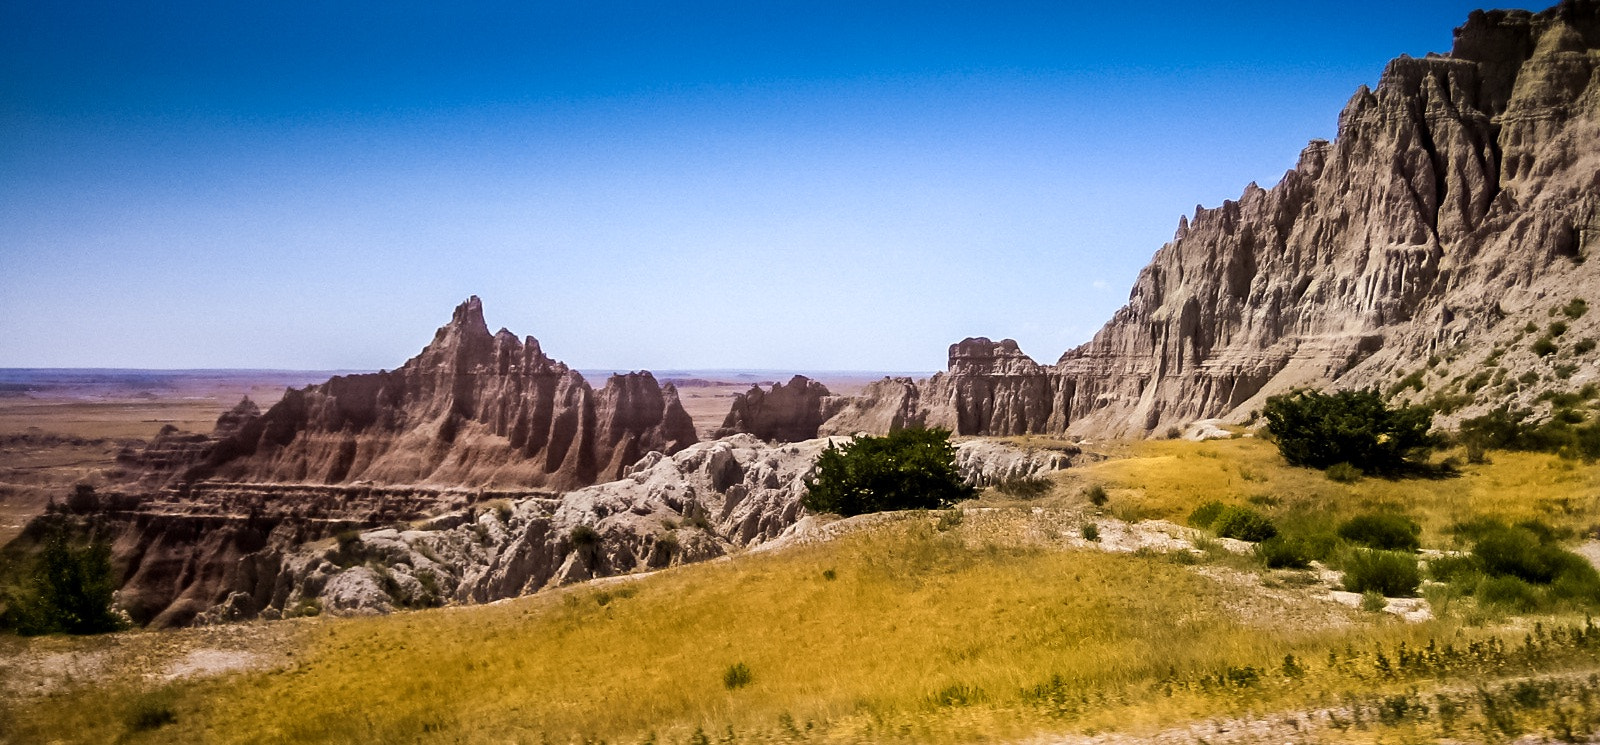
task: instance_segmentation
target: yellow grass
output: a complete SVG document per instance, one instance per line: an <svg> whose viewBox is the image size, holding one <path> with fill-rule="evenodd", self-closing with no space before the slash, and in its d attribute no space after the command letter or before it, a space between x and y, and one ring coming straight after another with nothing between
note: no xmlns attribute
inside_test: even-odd
<svg viewBox="0 0 1600 745"><path fill-rule="evenodd" d="M1411 626L1383 614L1352 614L1353 622L1336 628L1298 629L1240 612L1253 589L1216 581L1166 558L1051 549L990 529L994 523L969 517L956 531L940 532L931 516L915 514L832 542L677 569L628 583L557 591L492 606L442 609L367 619L323 620L305 625L291 665L206 681L77 688L0 712L0 726L18 742L585 742L695 742L698 731L711 741L822 741L976 742L1016 739L1042 732L1135 731L1239 713L1327 704L1355 692L1383 692L1436 682L1374 678L1368 659L1345 668L1324 664L1328 655L1437 640L1459 644L1496 635L1519 641L1525 628L1475 628L1451 618ZM1539 456L1503 454L1453 480L1336 484L1313 472L1284 467L1269 444L1236 440L1201 444L1168 442L1137 445L1133 457L1094 464L1070 474L1056 501L1072 501L1080 484L1104 483L1116 504L1179 519L1201 501L1267 495L1280 501L1275 513L1320 506L1340 513L1380 504L1400 504L1419 516L1435 539L1450 520L1473 514L1534 515L1575 524L1593 520L1595 468ZM171 710L177 721L148 731L132 731L132 713L143 703ZM1260 682L1234 690L1206 682L1246 667L1261 674ZM750 685L729 689L723 675L740 662L752 672ZM1290 653L1309 667L1303 678L1277 673ZM1029 692L1042 687L1055 691L1045 700ZM1563 665L1594 666L1582 656Z"/></svg>

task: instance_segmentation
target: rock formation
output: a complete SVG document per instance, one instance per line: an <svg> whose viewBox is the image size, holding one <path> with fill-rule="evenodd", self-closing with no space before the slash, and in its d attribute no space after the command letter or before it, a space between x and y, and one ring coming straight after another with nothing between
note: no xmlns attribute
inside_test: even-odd
<svg viewBox="0 0 1600 745"><path fill-rule="evenodd" d="M767 441L794 442L812 439L818 437L818 428L837 411L840 399L833 397L823 384L795 374L787 386L776 382L768 392L757 385L735 398L721 428L715 434L716 438L746 432Z"/></svg>
<svg viewBox="0 0 1600 745"><path fill-rule="evenodd" d="M612 376L597 393L579 373L545 355L534 337L521 340L506 330L490 334L475 296L462 304L421 353L394 371L334 377L324 383L290 391L264 414L247 400L219 420L211 442L186 444L191 452L204 447L204 457L182 472L182 481L217 480L237 482L426 484L571 488L619 477L625 468L653 450L672 454L697 441L693 425L671 384L659 385L648 371ZM160 456L177 433L166 433L149 454L147 469L165 473L175 459Z"/></svg>
<svg viewBox="0 0 1600 745"><path fill-rule="evenodd" d="M1533 405L1542 391L1572 388L1596 379L1597 314L1551 317L1572 300L1600 301L1600 267L1590 260L1600 247L1600 8L1595 0L1568 0L1546 11L1475 11L1456 32L1452 53L1390 62L1376 90L1359 89L1342 112L1335 141L1312 141L1295 167L1269 190L1250 184L1240 199L1180 220L1174 240L1161 248L1136 281L1127 304L1089 341L1048 366L1034 363L1009 340L968 339L951 347L949 370L914 388L885 382L822 427L821 431L880 431L898 421L947 426L959 434L1067 433L1098 436L1159 434L1206 417L1243 420L1269 396L1296 386L1393 386L1412 399L1443 401L1456 418L1510 399ZM1556 352L1531 346L1540 337L1559 337Z"/></svg>
<svg viewBox="0 0 1600 745"><path fill-rule="evenodd" d="M140 494L110 494L78 514L52 514L33 522L22 538L0 550L0 562L18 559L37 543L51 521L67 520L89 536L109 541L122 578L117 601L138 624L165 627L317 612L368 613L449 603L487 602L572 582L703 560L776 539L792 528L804 513L800 503L818 456L835 439L773 445L743 434L691 446L671 456L654 450L627 469L621 479L566 492L448 487L197 482ZM1072 464L1073 451L1024 451L997 443L970 440L957 446L958 467L969 482L985 486L1010 478L1041 475Z"/></svg>

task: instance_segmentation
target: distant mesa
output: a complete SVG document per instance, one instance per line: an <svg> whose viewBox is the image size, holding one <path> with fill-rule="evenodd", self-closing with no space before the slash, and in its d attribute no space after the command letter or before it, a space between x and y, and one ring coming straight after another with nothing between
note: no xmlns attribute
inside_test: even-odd
<svg viewBox="0 0 1600 745"><path fill-rule="evenodd" d="M484 320L481 302L475 295L456 308L451 319L419 354L394 371L333 377L324 383L291 390L264 414L248 398L220 418L200 460L192 437L163 432L147 449L146 470L158 479L331 484L352 483L571 488L621 477L623 469L653 450L670 455L696 442L695 428L671 384L659 385L649 371L611 376L597 393L580 374L546 355L532 336L520 340L505 328L491 334Z"/></svg>

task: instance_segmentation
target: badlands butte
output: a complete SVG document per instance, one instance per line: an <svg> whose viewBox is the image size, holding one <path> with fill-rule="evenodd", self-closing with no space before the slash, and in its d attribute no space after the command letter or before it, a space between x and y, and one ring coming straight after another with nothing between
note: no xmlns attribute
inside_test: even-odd
<svg viewBox="0 0 1600 745"><path fill-rule="evenodd" d="M1430 407L1438 433L1503 408L1540 420L1589 415L1600 379L1600 145L1600 0L1567 0L1545 11L1475 11L1456 31L1450 53L1396 59L1345 104L1334 141L1312 140L1278 183L1184 217L1135 282L1127 303L1086 343L1041 364L1008 339L968 338L949 345L947 369L926 379L886 377L844 393L801 375L732 396L718 426L697 425L677 384L644 370L593 381L547 354L534 337L492 330L479 297L462 302L418 354L391 371L340 375L287 390L265 407L248 395L205 426L168 425L140 440L86 440L40 432L6 435L4 454L55 448L94 467L15 465L5 494L51 495L0 553L0 566L23 567L57 527L110 546L118 604L135 626L188 631L115 635L133 639L310 626L331 649L365 648L398 677L403 661L469 679L503 660L404 658L407 643L428 647L448 624L490 625L538 652L515 658L515 687L560 681L547 695L469 705L429 682L384 709L337 708L360 680L333 678L314 696L280 691L270 705L215 711L215 700L251 701L282 674L312 679L363 662L353 653L313 663L268 656L261 674L225 694L206 689L158 716L79 723L88 731L154 737L170 725L206 740L217 720L271 742L306 739L498 741L497 716L546 703L528 732L609 733L695 743L733 742L736 724L792 741L838 732L841 740L990 740L995 731L943 711L1048 711L1050 725L1007 725L1018 738L1071 721L1082 742L1120 742L1105 729L1165 725L1224 710L1232 719L1159 735L1168 742L1317 741L1381 719L1386 727L1449 727L1472 689L1457 679L1424 704L1413 684L1447 681L1455 643L1472 651L1476 673L1544 675L1564 651L1562 674L1594 673L1594 626L1547 632L1570 617L1497 617L1434 581L1432 596L1384 599L1342 593L1329 566L1278 575L1249 562L1249 546L1175 524L1208 500L1253 505L1290 528L1351 516L1357 508L1413 514L1430 560L1466 559L1458 523L1470 517L1549 517L1563 539L1600 560L1600 467L1544 454L1497 452L1489 462L1436 466L1435 479L1334 481L1287 465L1254 434L1267 398L1298 389L1379 389L1393 401ZM949 513L829 518L801 506L821 453L852 438L918 427L950 429L961 475L985 496ZM1589 683L1541 678L1542 703L1521 705L1600 732L1600 709L1572 697ZM848 671L871 654L815 641L859 621L862 637L897 648L904 675ZM972 626L1067 607L991 638L969 639L939 619L980 608ZM1463 741L1513 737L1489 688L1480 687L1483 725ZM825 588L855 588L850 614L881 601L887 614L829 615ZM681 635L706 643L657 660L646 643ZM38 727L74 716L70 686L59 712L0 719ZM710 693L654 670L694 668L705 660ZM41 671L62 663L41 647L14 648ZM642 625L582 648L613 617ZM1057 592L1008 605L982 592ZM334 618L486 603L363 621ZM785 656L729 652L783 641ZM1404 678L1406 665L1431 665L1438 678ZM916 730L925 714L947 729ZM1256 704L1295 710L1273 719Z"/></svg>
<svg viewBox="0 0 1600 745"><path fill-rule="evenodd" d="M1163 437L1251 421L1267 397L1296 388L1380 387L1404 401L1434 405L1440 428L1505 404L1549 415L1548 397L1596 381L1600 313L1557 315L1556 309L1600 299L1600 142L1600 3L1570 0L1543 12L1474 12L1458 30L1450 53L1392 60L1375 89L1358 88L1340 114L1336 139L1307 144L1296 166L1269 190L1250 184L1240 198L1180 219L1174 240L1158 249L1121 308L1089 342L1041 365L1008 340L969 338L950 345L948 369L926 380L886 377L847 397L803 377L738 396L712 441L702 442L674 387L645 372L611 376L599 389L528 338L489 330L478 298L466 300L419 354L393 371L339 376L287 392L264 412L247 397L204 434L166 428L143 445L125 448L107 483L72 503L85 532L113 541L122 604L136 623L170 626L306 612L362 612L503 598L554 585L715 557L802 531L804 480L825 437L939 426L963 437L1041 435L1080 439ZM970 439L962 443L965 472L979 486L1063 467L1079 454L1071 443L1047 452ZM40 531L31 527L6 550L12 558L27 554ZM573 528L596 529L599 549L573 544ZM707 527L685 539L662 527L687 520Z"/></svg>

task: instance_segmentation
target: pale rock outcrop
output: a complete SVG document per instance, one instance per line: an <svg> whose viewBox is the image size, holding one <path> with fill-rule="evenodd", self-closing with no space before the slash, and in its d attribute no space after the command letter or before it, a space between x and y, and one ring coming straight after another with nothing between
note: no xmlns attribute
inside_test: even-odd
<svg viewBox="0 0 1600 745"><path fill-rule="evenodd" d="M1508 399L1532 406L1544 390L1573 388L1596 379L1597 352L1576 340L1600 337L1599 313L1572 319L1558 353L1540 356L1529 345L1551 322L1552 311L1575 298L1600 302L1600 262L1589 261L1600 247L1600 2L1568 0L1546 11L1475 11L1457 31L1452 53L1390 62L1376 90L1360 88L1343 108L1335 141L1312 141L1294 168L1269 190L1250 184L1240 198L1180 220L1176 235L1139 275L1126 305L1087 343L1062 355L1054 365L1037 365L1011 343L971 338L951 347L949 370L909 390L888 385L866 394L875 400L848 405L821 431L883 431L886 420L919 421L968 434L1067 433L1090 436L1146 436L1208 418L1241 421L1273 394L1298 386L1387 387L1428 366L1407 394L1416 400L1467 393L1468 382L1487 369L1493 386L1445 419L1474 414ZM1516 383L1531 371L1537 381Z"/></svg>
<svg viewBox="0 0 1600 745"><path fill-rule="evenodd" d="M757 547L795 532L805 514L801 502L822 450L848 442L848 438L820 438L798 443L771 444L744 433L690 447L670 457L654 451L628 469L623 479L578 489L555 498L541 496L492 500L417 522L415 529L373 528L342 542L325 539L294 546L273 546L234 562L276 570L251 574L247 583L210 589L215 604L198 614L196 622L209 623L256 617L277 618L314 605L334 614L384 613L395 608L490 601L600 577L641 572L718 557L739 549ZM987 485L1011 478L1040 476L1072 464L1072 450L1024 450L993 442L970 441L957 445L959 467L970 484Z"/></svg>

